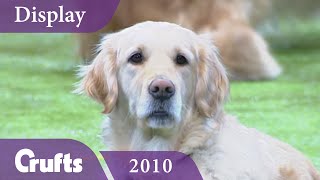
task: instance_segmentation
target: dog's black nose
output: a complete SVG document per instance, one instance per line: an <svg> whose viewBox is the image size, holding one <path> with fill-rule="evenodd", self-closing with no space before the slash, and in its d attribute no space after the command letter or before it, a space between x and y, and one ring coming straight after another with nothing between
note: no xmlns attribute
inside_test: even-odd
<svg viewBox="0 0 320 180"><path fill-rule="evenodd" d="M154 79L149 86L149 94L152 95L155 99L162 100L166 100L173 96L175 93L175 89L174 85L170 80L162 79Z"/></svg>

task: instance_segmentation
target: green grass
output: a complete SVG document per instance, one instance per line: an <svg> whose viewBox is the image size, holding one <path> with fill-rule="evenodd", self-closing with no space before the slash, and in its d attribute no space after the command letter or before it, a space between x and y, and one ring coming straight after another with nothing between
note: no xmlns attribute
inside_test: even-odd
<svg viewBox="0 0 320 180"><path fill-rule="evenodd" d="M99 111L99 106L83 97L77 96L71 93L73 89L73 84L77 81L75 75L76 65L80 62L74 61L75 48L72 36L68 35L28 34L1 34L0 39L0 106L2 115L0 117L0 138L70 138L80 140L95 150L104 149L98 137L101 118Z"/></svg>
<svg viewBox="0 0 320 180"><path fill-rule="evenodd" d="M0 34L0 41L0 138L70 138L78 140L86 144L96 152L105 148L99 138L100 126L102 120L101 107L87 98L72 94L73 85L77 80L75 76L76 65L80 63L74 56L76 50L73 36L66 34ZM284 68L284 73L280 78L274 81L258 82L233 82L231 86L231 96L227 106L227 111L238 116L243 123L260 130L289 143L300 150L310 158L320 170L320 60L319 41L312 43L313 39L319 39L320 33L310 32L309 41L304 43L304 48L300 47L299 41L304 35L298 36L290 42L291 48L284 48L274 40L275 55Z"/></svg>

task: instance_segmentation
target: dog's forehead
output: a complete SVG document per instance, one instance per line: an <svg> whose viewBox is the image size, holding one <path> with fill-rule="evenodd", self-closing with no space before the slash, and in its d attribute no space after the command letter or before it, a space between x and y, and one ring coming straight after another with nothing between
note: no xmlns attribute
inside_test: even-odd
<svg viewBox="0 0 320 180"><path fill-rule="evenodd" d="M191 31L175 24L168 23L162 22L144 22L146 23L141 23L126 29L122 31L119 35L120 43L122 47L127 45L129 46L141 44L142 45L152 45L166 47L170 48L172 46L189 46L194 43L195 43L197 39L197 35Z"/></svg>

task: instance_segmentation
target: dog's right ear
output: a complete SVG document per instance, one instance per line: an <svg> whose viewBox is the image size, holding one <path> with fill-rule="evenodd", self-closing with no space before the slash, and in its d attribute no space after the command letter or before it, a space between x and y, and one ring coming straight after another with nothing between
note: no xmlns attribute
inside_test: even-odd
<svg viewBox="0 0 320 180"><path fill-rule="evenodd" d="M82 66L79 70L79 76L81 80L78 84L76 90L73 92L80 94L85 94L104 105L104 109L103 113L110 113L116 105L118 94L118 89L116 73L117 74L116 56L116 52L111 46L112 40L107 36L102 42L98 49L98 53L96 57L90 65Z"/></svg>

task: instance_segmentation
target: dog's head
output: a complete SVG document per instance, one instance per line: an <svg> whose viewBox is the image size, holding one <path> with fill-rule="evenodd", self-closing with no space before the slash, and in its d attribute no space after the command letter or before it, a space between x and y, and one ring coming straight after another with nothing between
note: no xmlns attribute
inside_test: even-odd
<svg viewBox="0 0 320 180"><path fill-rule="evenodd" d="M213 117L222 110L223 102L226 97L228 90L228 81L225 70L218 59L215 47L207 37L198 35L177 25L161 22L144 22L105 37L100 45L98 54L91 64L83 68L82 73L83 78L78 89L104 105L104 113L113 113L124 112L138 121L138 124L151 128L170 128L176 126L186 118L186 114L191 111L199 116L206 118Z"/></svg>

